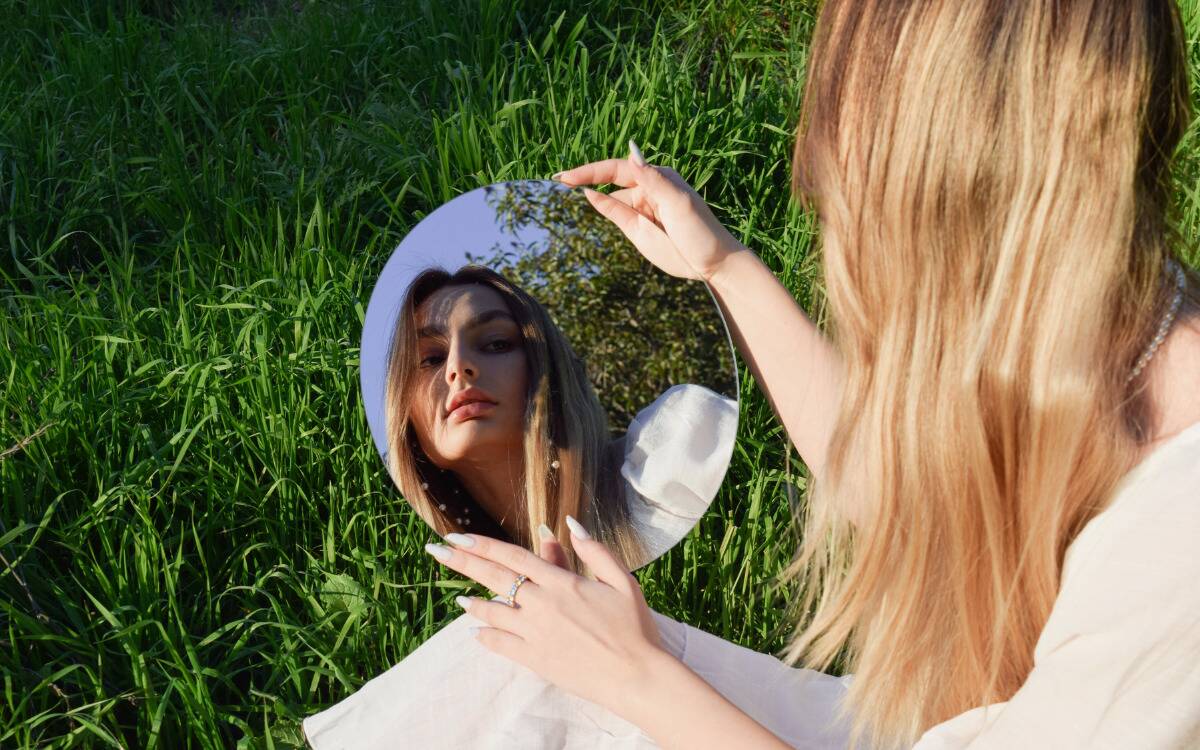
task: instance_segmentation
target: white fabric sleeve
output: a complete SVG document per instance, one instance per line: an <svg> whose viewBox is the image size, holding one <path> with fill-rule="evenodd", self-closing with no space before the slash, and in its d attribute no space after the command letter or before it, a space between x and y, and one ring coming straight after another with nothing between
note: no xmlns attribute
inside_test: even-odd
<svg viewBox="0 0 1200 750"><path fill-rule="evenodd" d="M616 750L652 750L658 746L636 726L601 707L558 688L525 667L486 649L469 631L470 626L484 624L465 613L434 634L408 656L336 704L303 720L301 729L313 750L392 750L399 747L498 750L542 750L608 748ZM665 649L679 657L683 640L682 625L654 612Z"/></svg>
<svg viewBox="0 0 1200 750"><path fill-rule="evenodd" d="M731 458L737 429L738 402L696 384L680 384L671 387L634 417L626 434L625 456L620 473L640 498L658 511L694 521L703 516L722 482Z"/></svg>
<svg viewBox="0 0 1200 750"><path fill-rule="evenodd" d="M559 689L521 665L487 650L467 630L481 622L463 613L401 661L334 706L303 719L303 732L313 750L389 750L400 747L499 750L656 750L660 746L638 728L604 708ZM845 693L843 680L816 671L789 667L773 657L740 646L651 610L666 650L698 674L735 705L797 749L826 750L845 747L843 729L832 722L832 709Z"/></svg>
<svg viewBox="0 0 1200 750"><path fill-rule="evenodd" d="M1061 749L1087 748L1095 750L1200 748L1200 560L1196 545L1200 537L1200 427L1198 423L1166 452L1153 454L1135 469L1137 481L1116 496L1112 504L1088 524L1069 548L1058 598L1034 651L1034 669L1009 701L972 709L926 731L913 750L946 750L1041 747Z"/></svg>
<svg viewBox="0 0 1200 750"><path fill-rule="evenodd" d="M683 625L685 636L682 661L734 705L796 750L842 750L848 746L849 725L836 717L836 709L844 697L852 676L837 677L814 670L789 666L776 657L741 646L689 625Z"/></svg>

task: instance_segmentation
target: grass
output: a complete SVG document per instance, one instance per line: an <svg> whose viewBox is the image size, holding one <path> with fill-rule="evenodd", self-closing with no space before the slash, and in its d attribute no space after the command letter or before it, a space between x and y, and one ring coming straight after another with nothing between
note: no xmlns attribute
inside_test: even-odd
<svg viewBox="0 0 1200 750"><path fill-rule="evenodd" d="M180 6L165 2L95 4L9 1L0 5L0 264L3 325L0 331L0 521L0 747L288 747L301 745L298 720L341 699L399 660L460 613L452 598L464 587L422 551L432 532L403 504L374 452L358 392L358 334L373 281L393 248L415 223L452 196L502 180L545 178L564 167L624 153L632 136L652 162L673 166L703 194L725 224L766 259L810 311L816 295L811 221L787 202L788 164L812 11L785 2L574 2L224 3ZM787 488L803 486L804 473L760 393L743 371L742 427L728 479L707 517L679 546L639 574L651 607L738 643L768 652L784 645L780 614L786 593L769 587L794 550ZM1194 146L1188 146L1183 170L1185 230L1194 238L1200 219ZM1200 13L1185 1L1194 69Z"/></svg>

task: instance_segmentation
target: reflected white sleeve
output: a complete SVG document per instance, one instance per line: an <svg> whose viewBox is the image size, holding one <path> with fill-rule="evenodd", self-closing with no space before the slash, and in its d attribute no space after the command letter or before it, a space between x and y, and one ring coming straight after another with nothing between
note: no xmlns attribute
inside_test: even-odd
<svg viewBox="0 0 1200 750"><path fill-rule="evenodd" d="M626 436L625 458L620 473L643 501L656 507L658 511L693 520L702 516L719 488L729 464L736 435L738 416L737 401L695 384L682 384L671 387L632 420Z"/></svg>

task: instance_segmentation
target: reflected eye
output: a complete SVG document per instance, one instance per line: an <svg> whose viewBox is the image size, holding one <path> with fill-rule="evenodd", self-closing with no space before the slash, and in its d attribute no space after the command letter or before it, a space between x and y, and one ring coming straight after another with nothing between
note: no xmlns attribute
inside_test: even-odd
<svg viewBox="0 0 1200 750"><path fill-rule="evenodd" d="M490 353L503 353L514 349L519 345L509 339L503 338L487 342L480 345L480 350ZM444 363L447 357L446 353L438 351L431 351L419 357L418 367L422 369L428 369L437 367Z"/></svg>

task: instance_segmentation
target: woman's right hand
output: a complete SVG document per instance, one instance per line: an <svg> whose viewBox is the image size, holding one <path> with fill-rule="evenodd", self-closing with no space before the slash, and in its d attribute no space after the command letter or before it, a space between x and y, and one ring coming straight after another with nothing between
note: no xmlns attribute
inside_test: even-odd
<svg viewBox="0 0 1200 750"><path fill-rule="evenodd" d="M715 217L698 193L673 169L645 164L635 144L630 140L631 157L627 159L610 159L589 163L556 174L553 179L571 186L605 183L617 184L623 188L607 194L583 187L586 198L597 211L615 223L642 255L661 270L673 276L708 281L729 255L746 249Z"/></svg>

